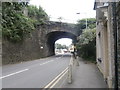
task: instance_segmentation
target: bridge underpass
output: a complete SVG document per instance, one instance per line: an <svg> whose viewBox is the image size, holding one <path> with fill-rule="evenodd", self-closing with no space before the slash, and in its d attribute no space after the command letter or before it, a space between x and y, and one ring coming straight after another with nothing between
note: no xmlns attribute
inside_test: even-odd
<svg viewBox="0 0 120 90"><path fill-rule="evenodd" d="M75 24L66 23L58 22L53 22L51 21L46 24L47 25L41 26L39 25L35 28L37 29L33 31L30 36L25 38L25 40L23 40L20 44L18 43L12 43L6 40L3 40L3 48L2 52L3 51L2 55L3 63L6 64L15 62L19 62L31 60L42 58L54 55L55 54L54 49L55 45L55 41L59 40L57 39L65 38L69 38L73 40L73 43L77 42L76 41L77 36L79 36L79 32L81 31L78 31Z"/></svg>
<svg viewBox="0 0 120 90"><path fill-rule="evenodd" d="M47 37L47 45L49 50L48 50L50 54L51 55L55 55L55 42L59 39L64 38L68 38L72 39L72 40L74 44L77 40L77 36L71 33L67 32L59 31L54 31L56 32L52 32L48 33L46 37Z"/></svg>
<svg viewBox="0 0 120 90"><path fill-rule="evenodd" d="M67 28L69 27L65 24L62 24L65 26L63 27L61 23L56 23L56 25L50 25L44 29L39 28L39 29L34 32L32 36L31 34L31 38L27 38L27 40L21 44L20 45L6 44L7 45L7 49L5 49L4 47L3 52L7 54L3 59L10 60L10 58L13 62L17 57L17 61L18 60L22 62L17 64L11 65L12 66L7 65L3 67L3 76L0 78L3 79L3 87L6 88L40 88L40 87L42 88L48 84L50 82L61 72L67 67L71 58L69 54L69 57L64 55L58 57L54 56L43 59L39 59L29 62L24 63L24 62L21 61L26 59L35 59L39 57L40 56L50 56L55 54L54 50L55 45L55 41L62 38L68 38L72 39L74 43L77 41L78 31L74 28L73 27ZM94 86L98 87L102 87L103 86L105 89L104 84L105 85L103 81L100 76L100 81L99 79L93 80L96 76L96 78L99 76L95 74L92 79L88 79L89 75L94 74L95 73L91 71L94 71L99 72L95 69L96 70L93 70L93 66L90 67L86 66L87 68L83 67L86 65L89 65L87 64L81 63L80 67L78 71L79 71L77 75L83 71L86 71L87 74L82 73L81 77L82 76L86 76L84 77L86 80L85 79L86 83L82 86L86 87L84 85L91 85L88 87L94 87ZM97 82L97 85L91 84L89 84L89 83L90 80L90 82L95 81ZM89 69L92 67L90 74L88 74ZM8 51L13 51L15 52L11 53L9 55ZM101 85L102 82L104 85ZM39 48L43 46L43 48ZM4 46L5 48L5 43ZM13 46L18 46L16 47ZM8 57L10 56L11 58ZM79 83L79 78L78 81ZM77 81L76 79L75 81ZM11 82L12 80L12 84ZM86 84L87 82L88 84ZM80 85L82 85L81 83ZM65 87L67 87L66 85ZM14 56L13 54L14 53ZM34 58L33 57L34 55ZM6 58L7 57L9 58ZM18 59L19 58L21 59ZM82 77L81 79L82 80Z"/></svg>

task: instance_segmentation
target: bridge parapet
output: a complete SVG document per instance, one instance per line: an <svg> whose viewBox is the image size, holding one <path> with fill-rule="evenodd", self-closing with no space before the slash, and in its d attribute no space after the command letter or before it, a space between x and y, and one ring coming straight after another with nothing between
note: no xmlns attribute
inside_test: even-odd
<svg viewBox="0 0 120 90"><path fill-rule="evenodd" d="M56 31L60 31L67 32L74 34L76 36L78 36L78 31L77 33L76 25L74 24L69 23L57 22L50 21L46 24L47 32L48 33Z"/></svg>

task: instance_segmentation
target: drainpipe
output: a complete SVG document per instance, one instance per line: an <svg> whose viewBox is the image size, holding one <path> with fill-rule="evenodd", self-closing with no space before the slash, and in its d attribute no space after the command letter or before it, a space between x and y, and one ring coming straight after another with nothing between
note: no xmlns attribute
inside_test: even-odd
<svg viewBox="0 0 120 90"><path fill-rule="evenodd" d="M115 82L114 86L115 90L118 90L118 67L117 54L117 24L116 15L117 17L116 13L117 15L116 10L116 2L113 2L112 5L113 19L113 25L114 39L114 51L115 49L114 54L116 56L114 56L115 70Z"/></svg>

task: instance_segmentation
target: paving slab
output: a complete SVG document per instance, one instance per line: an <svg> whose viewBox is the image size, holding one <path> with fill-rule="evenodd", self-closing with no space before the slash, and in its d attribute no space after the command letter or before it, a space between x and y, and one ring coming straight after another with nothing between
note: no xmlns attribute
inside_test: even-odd
<svg viewBox="0 0 120 90"><path fill-rule="evenodd" d="M72 84L68 84L67 81L63 84L62 88L107 88L107 86L106 82L105 82L102 74L97 67L96 64L89 62L85 61L80 58L79 65L80 66L75 66L73 70L72 80Z"/></svg>

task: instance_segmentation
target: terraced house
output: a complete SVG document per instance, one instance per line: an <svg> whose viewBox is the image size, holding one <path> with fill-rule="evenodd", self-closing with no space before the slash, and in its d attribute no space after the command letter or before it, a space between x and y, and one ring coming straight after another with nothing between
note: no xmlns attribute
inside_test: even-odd
<svg viewBox="0 0 120 90"><path fill-rule="evenodd" d="M102 73L104 77L104 79L108 85L109 88L120 88L120 0L115 0L112 2L110 2L111 0L95 0L94 8L96 11L96 18L97 20L96 24L97 28L96 35L96 46L97 50L96 52L97 56L96 58L98 67ZM107 2L105 1L109 1Z"/></svg>

